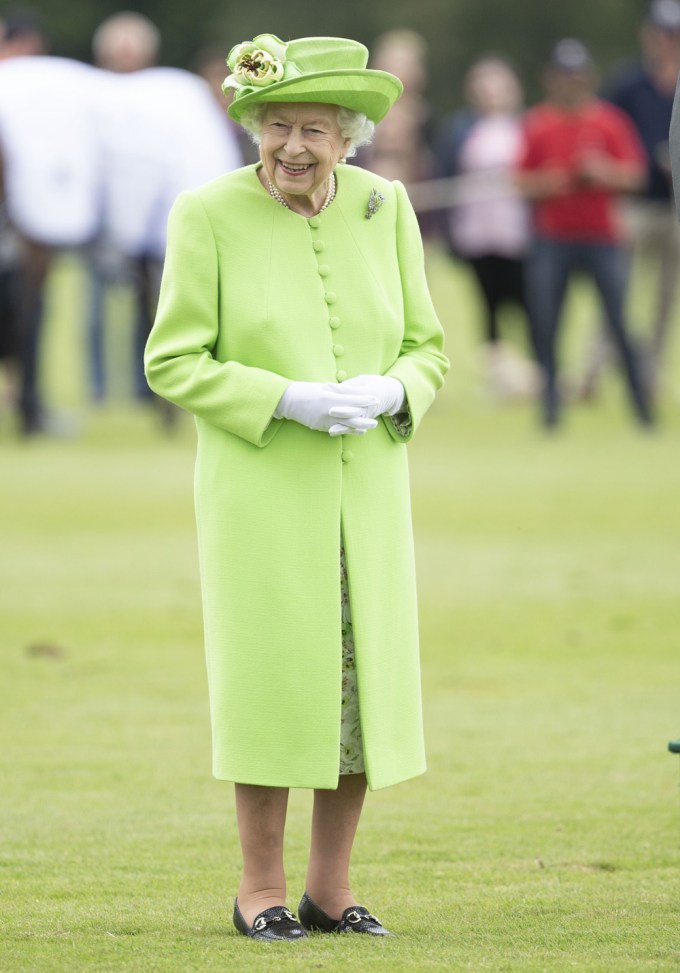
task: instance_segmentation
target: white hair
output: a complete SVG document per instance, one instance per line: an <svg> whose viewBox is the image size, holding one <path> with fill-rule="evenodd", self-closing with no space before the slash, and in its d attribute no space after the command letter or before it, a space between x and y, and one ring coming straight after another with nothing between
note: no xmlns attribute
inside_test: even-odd
<svg viewBox="0 0 680 973"><path fill-rule="evenodd" d="M375 125L365 114L340 106L335 106L337 110L337 119L342 139L350 139L350 146L345 157L353 157L358 147L371 141L375 130ZM262 128L265 113L270 103L266 102L251 104L244 109L240 119L240 124L248 133L256 145L260 145Z"/></svg>

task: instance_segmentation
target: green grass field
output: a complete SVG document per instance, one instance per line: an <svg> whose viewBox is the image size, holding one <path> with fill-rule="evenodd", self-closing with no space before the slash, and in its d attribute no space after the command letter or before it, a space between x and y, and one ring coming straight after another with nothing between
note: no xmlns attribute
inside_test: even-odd
<svg viewBox="0 0 680 973"><path fill-rule="evenodd" d="M659 430L646 436L631 423L618 379L608 378L598 406L574 406L560 435L544 437L529 405L497 407L484 394L476 369L477 315L466 275L452 272L435 252L431 261L432 290L445 321L453 367L447 388L410 449L420 592L424 686L429 772L425 777L370 796L357 843L353 876L356 892L399 937L382 943L362 937L314 937L301 944L259 945L237 935L229 919L240 866L230 785L212 781L191 489L194 431L186 419L172 438L160 433L155 415L130 407L121 381L109 406L99 412L83 409L76 272L67 263L54 278L46 376L51 399L77 418L78 436L17 442L6 417L0 429L1 599L0 971L98 971L248 973L298 971L598 971L612 973L680 970L679 758L666 752L667 739L680 735L680 529L677 371L670 362ZM291 906L302 893L311 795L295 791L291 800L287 860ZM594 314L588 289L581 287L569 303L566 360L574 368ZM111 341L121 361L125 359L122 329Z"/></svg>

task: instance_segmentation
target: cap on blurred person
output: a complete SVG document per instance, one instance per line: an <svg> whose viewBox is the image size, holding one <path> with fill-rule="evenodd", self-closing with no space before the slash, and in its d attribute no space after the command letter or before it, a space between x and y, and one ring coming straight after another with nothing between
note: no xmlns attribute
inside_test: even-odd
<svg viewBox="0 0 680 973"><path fill-rule="evenodd" d="M158 62L161 39L160 32L154 23L142 14L130 11L124 11L112 15L104 20L95 31L92 42L94 61L101 68L118 73L129 73L151 67Z"/></svg>
<svg viewBox="0 0 680 973"><path fill-rule="evenodd" d="M568 73L579 73L592 70L595 66L587 48L581 41L571 38L566 38L559 41L552 50L548 64L553 69Z"/></svg>
<svg viewBox="0 0 680 973"><path fill-rule="evenodd" d="M646 19L647 23L660 30L671 33L680 33L680 0L652 0L647 12Z"/></svg>

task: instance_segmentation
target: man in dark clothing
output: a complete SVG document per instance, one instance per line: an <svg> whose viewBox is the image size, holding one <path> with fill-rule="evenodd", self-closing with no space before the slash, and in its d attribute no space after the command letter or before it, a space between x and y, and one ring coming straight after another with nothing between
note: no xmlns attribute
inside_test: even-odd
<svg viewBox="0 0 680 973"><path fill-rule="evenodd" d="M39 249L22 243L8 220L4 200L2 149L0 144L0 250L0 362L9 374L10 397L16 397L22 433L31 433L39 430L42 422L42 412L38 364L42 316L41 289L46 266ZM18 57L28 57L47 53L48 43L38 15L29 9L18 8L0 13L0 61Z"/></svg>
<svg viewBox="0 0 680 973"><path fill-rule="evenodd" d="M644 378L651 393L657 388L667 346L674 305L677 296L680 267L680 229L674 211L669 148L669 132L675 88L680 70L680 0L652 0L640 33L642 61L623 72L605 89L604 97L628 114L646 151L647 175L645 188L627 200L622 211L632 259L643 257L652 262L657 271L651 320L645 323ZM600 347L592 356L583 391L592 395L604 356Z"/></svg>

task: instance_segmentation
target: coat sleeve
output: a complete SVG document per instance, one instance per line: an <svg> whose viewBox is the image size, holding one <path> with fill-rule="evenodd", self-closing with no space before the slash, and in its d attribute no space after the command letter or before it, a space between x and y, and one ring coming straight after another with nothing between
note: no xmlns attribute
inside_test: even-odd
<svg viewBox="0 0 680 973"><path fill-rule="evenodd" d="M280 426L280 421L272 419L275 408L290 381L280 375L233 361L220 362L213 355L219 328L229 324L219 320L219 278L217 249L210 221L199 197L194 193L182 193L174 205L169 218L167 250L156 319L147 343L145 354L145 369L148 382L153 391L201 418L258 446L266 446Z"/></svg>
<svg viewBox="0 0 680 973"><path fill-rule="evenodd" d="M425 273L423 247L417 220L404 186L399 182L395 182L398 209L397 222L397 244L404 303L404 335L399 356L386 373L402 381L406 394L411 423L405 426L386 419L386 425L392 437L401 442L409 442L442 385L450 364L443 353L444 335L430 296Z"/></svg>

